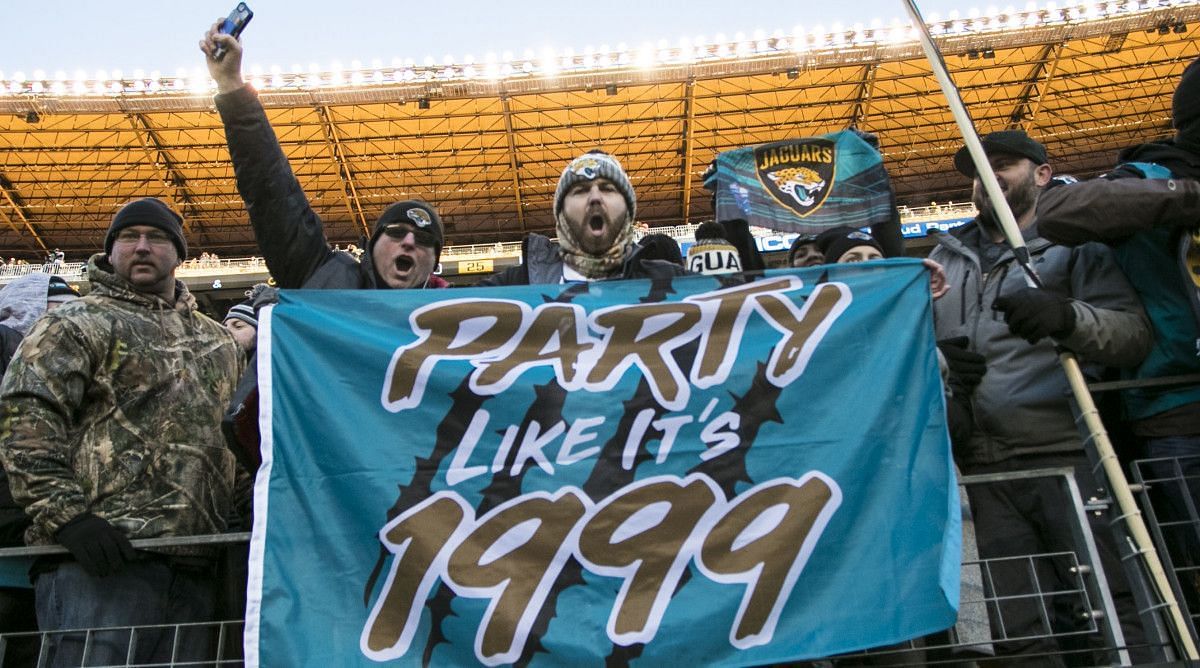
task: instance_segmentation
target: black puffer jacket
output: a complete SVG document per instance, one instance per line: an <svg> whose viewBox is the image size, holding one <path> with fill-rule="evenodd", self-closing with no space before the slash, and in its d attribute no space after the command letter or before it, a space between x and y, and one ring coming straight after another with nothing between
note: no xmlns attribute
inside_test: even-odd
<svg viewBox="0 0 1200 668"><path fill-rule="evenodd" d="M214 98L225 128L227 142L234 168L239 192L246 205L258 246L277 285L282 288L341 289L386 288L380 282L372 265L369 246L360 261L346 252L332 249L327 241L322 223L294 175L254 90L247 85L239 89ZM427 288L447 287L446 282L438 276L431 276Z"/></svg>

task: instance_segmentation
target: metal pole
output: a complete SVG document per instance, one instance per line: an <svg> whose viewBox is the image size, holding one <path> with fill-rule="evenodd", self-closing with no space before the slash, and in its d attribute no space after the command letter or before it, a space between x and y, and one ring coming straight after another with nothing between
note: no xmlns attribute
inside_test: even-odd
<svg viewBox="0 0 1200 668"><path fill-rule="evenodd" d="M1059 358L1108 480L1131 535L1146 564L1159 595L1168 609L1179 640L1188 659L1195 660L1200 657L1149 534L1086 384L1085 378L1073 353L1060 350ZM997 214L1003 232L1031 286L1040 288L1040 282L1029 261L1029 255L1019 228L987 158L969 115L936 45L926 26L914 0L903 0L907 12L918 32L921 43L965 142L980 179Z"/></svg>

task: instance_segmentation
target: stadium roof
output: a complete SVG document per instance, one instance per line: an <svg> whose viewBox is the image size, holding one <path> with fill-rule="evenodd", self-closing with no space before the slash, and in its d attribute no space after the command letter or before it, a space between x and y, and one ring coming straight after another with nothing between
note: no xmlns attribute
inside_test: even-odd
<svg viewBox="0 0 1200 668"><path fill-rule="evenodd" d="M877 134L901 204L967 199L970 185L952 168L951 157L960 144L958 132L910 27L856 27L835 33L773 35L731 45L683 45L641 53L559 54L547 60L500 63L376 67L350 72L269 72L253 78L295 171L334 242L355 242L388 202L412 197L429 200L444 214L448 244L510 242L528 231L552 232L552 194L565 161L596 147L620 157L638 191L638 218L650 226L699 221L712 216L699 176L718 152L752 144L832 132L852 125ZM185 214L194 253L251 254L255 249L206 80L152 75L97 81L14 78L0 82L0 254L30 257L56 247L78 257L97 248L114 209L129 198L151 195L170 200ZM1047 145L1057 171L1087 176L1111 166L1120 147L1170 135L1170 96L1186 63L1200 54L1200 4L1123 0L930 21L946 60L981 133L1020 126Z"/></svg>

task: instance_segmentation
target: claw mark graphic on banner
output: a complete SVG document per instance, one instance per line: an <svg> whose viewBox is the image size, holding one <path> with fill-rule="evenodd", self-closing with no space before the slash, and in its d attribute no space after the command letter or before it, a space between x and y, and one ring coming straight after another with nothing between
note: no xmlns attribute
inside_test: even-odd
<svg viewBox="0 0 1200 668"><path fill-rule="evenodd" d="M771 664L883 645L953 623L958 571L955 488L928 311L928 282L919 263L900 260L865 268L848 265L752 276L481 289L447 295L366 293L359 304L331 293L286 293L265 317L263 404L270 407L255 506L265 510L254 529L247 629L247 665L347 664L495 665L680 663ZM884 598L899 584L913 593L910 617L877 624L865 602ZM881 564L872 547L899 507L912 511L905 529ZM853 637L805 632L826 623L862 630ZM341 402L313 403L317 388L340 387ZM846 374L847 353L862 367ZM860 336L884 321L878 336ZM904 462L864 468L862 462Z"/></svg>
<svg viewBox="0 0 1200 668"><path fill-rule="evenodd" d="M490 600L475 639L476 657L487 666L511 663L520 656L533 622L567 556L574 555L592 572L624 579L605 628L615 644L626 645L652 641L685 566L693 560L715 582L744 586L741 605L729 633L731 645L746 648L770 642L781 610L826 524L841 502L841 491L833 480L815 471L801 478L768 480L727 502L710 478L696 473L682 480L667 476L637 481L594 505L579 489L563 488L556 493L534 492L511 500L476 519L469 505L454 492L441 492L385 525L379 537L397 557L362 635L362 652L378 662L398 658L408 651L424 600L437 578L447 583L459 596Z"/></svg>

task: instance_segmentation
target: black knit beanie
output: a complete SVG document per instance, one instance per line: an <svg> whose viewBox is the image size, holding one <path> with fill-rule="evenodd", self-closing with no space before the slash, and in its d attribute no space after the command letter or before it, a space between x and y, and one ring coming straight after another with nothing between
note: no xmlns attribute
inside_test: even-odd
<svg viewBox="0 0 1200 668"><path fill-rule="evenodd" d="M787 266L791 267L792 263L801 247L808 245L815 244L817 240L817 235L809 234L799 234L793 241L788 252L788 261Z"/></svg>
<svg viewBox="0 0 1200 668"><path fill-rule="evenodd" d="M377 220L371 237L367 246L367 253L372 252L374 244L388 226L396 224L404 224L427 231L433 234L436 239L435 250L435 264L444 245L444 234L442 221L433 206L421 200L405 200L393 204L386 208Z"/></svg>
<svg viewBox="0 0 1200 668"><path fill-rule="evenodd" d="M161 230L170 236L181 261L187 258L187 245L184 237L181 217L164 202L156 198L147 197L129 202L121 207L114 216L105 237L104 248L106 255L111 253L116 236L122 229L136 225L147 225Z"/></svg>
<svg viewBox="0 0 1200 668"><path fill-rule="evenodd" d="M1172 105L1172 116L1174 128L1181 133L1188 131L1193 132L1198 129L1197 123L1200 119L1200 58L1187 66L1183 73L1173 96Z"/></svg>
<svg viewBox="0 0 1200 668"><path fill-rule="evenodd" d="M858 246L870 246L883 253L882 247L870 234L849 226L841 226L821 232L816 241L817 247L824 253L826 265L837 263L839 258L847 251Z"/></svg>

